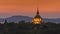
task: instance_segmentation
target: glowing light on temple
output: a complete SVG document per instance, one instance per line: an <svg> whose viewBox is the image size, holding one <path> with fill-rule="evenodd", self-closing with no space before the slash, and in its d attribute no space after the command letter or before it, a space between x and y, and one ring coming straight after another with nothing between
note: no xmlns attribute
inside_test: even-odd
<svg viewBox="0 0 60 34"><path fill-rule="evenodd" d="M40 15L39 16L39 11L37 7L37 13L33 20L33 24L42 24L42 19Z"/></svg>

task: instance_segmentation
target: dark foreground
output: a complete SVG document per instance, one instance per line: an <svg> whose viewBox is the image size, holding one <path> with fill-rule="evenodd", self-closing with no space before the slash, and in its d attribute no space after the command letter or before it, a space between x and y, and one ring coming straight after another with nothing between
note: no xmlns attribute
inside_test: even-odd
<svg viewBox="0 0 60 34"><path fill-rule="evenodd" d="M43 24L39 25L35 25L31 23L27 22L29 23L24 23L24 21L17 23L13 23L15 22L7 23L6 20L4 24L0 24L0 34L60 34L60 24L50 23L50 22Z"/></svg>

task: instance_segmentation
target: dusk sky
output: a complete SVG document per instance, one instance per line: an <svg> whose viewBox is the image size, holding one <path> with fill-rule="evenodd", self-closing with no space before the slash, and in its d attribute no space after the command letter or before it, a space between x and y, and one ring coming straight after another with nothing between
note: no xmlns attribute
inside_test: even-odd
<svg viewBox="0 0 60 34"><path fill-rule="evenodd" d="M27 16L31 16L32 17L36 15L35 12L36 14L37 5L39 5L38 8L39 6L40 15L45 18L59 18L60 16L60 0L0 0L0 18L5 17L9 17L15 15L20 15ZM38 2L38 3L37 4L37 2Z"/></svg>

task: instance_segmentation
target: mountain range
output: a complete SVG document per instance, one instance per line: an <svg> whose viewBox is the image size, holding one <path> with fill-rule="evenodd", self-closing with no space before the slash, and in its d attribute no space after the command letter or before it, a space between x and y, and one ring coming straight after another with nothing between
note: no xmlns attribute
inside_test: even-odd
<svg viewBox="0 0 60 34"><path fill-rule="evenodd" d="M9 22L16 22L23 21L28 22L32 22L33 18L34 17L24 16L10 16L12 17L4 18L0 18L0 23L4 22L5 20L5 19ZM43 18L43 21L46 22L51 22L56 23L60 23L60 18L52 19Z"/></svg>

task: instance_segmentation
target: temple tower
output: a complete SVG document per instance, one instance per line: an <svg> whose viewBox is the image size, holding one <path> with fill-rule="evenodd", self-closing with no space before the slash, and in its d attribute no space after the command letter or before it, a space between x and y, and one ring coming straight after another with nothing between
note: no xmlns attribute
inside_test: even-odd
<svg viewBox="0 0 60 34"><path fill-rule="evenodd" d="M39 11L37 7L37 11L36 15L33 20L33 24L42 24L42 18L39 14Z"/></svg>

